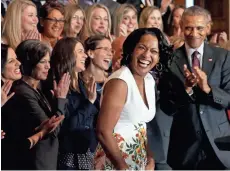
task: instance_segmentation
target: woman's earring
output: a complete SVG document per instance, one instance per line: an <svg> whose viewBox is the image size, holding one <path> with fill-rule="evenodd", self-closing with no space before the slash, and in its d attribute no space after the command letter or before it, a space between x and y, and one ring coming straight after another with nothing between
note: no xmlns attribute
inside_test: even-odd
<svg viewBox="0 0 230 171"><path fill-rule="evenodd" d="M163 70L163 66L160 62L156 64L156 68L158 72L159 70L159 72Z"/></svg>

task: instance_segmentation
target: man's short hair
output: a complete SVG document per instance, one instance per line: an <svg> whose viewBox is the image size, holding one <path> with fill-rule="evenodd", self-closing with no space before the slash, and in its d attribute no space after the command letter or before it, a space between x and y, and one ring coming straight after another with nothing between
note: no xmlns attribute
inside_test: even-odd
<svg viewBox="0 0 230 171"><path fill-rule="evenodd" d="M192 6L190 7L185 9L185 10L182 16L182 22L186 15L187 16L204 16L204 17L208 24L209 21L210 23L210 15L209 11L201 7L197 6Z"/></svg>

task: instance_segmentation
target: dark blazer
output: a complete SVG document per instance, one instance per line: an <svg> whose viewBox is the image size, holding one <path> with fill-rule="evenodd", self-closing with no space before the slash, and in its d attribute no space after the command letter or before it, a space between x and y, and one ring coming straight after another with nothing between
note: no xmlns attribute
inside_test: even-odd
<svg viewBox="0 0 230 171"><path fill-rule="evenodd" d="M179 168L183 167L183 162L186 155L191 152L186 152L190 145L195 140L191 139L191 135L186 134L186 130L189 128L188 121L192 119L190 113L197 113L204 129L204 133L207 136L212 148L219 159L226 168L230 168L230 152L220 151L214 143L214 139L220 137L230 135L230 125L226 114L226 110L230 105L230 52L220 48L212 47L207 44L204 45L203 64L202 69L207 75L208 79L208 83L211 87L211 91L208 95L203 92L197 87L193 87L194 94L190 97L186 92L184 88L184 84L183 65L186 64L189 66L188 59L186 54L185 45L176 50L174 58L170 66L170 71L164 75L164 79L160 82L161 94L160 101L162 110L166 113L174 116L171 130L168 157L168 164L173 168ZM195 107L194 109L194 104L198 105L198 113Z"/></svg>
<svg viewBox="0 0 230 171"><path fill-rule="evenodd" d="M98 115L99 109L99 97L98 95L97 99L93 105L89 100L88 100L85 88L83 83L81 79L79 79L79 88L81 93L74 91L70 91L70 92L67 97L69 101L67 108L66 118L65 119L63 123L63 127L61 129L60 138L59 136L60 142L60 153L67 153L84 154L88 151L89 147L92 153L95 151L97 145L97 141L95 131L95 123Z"/></svg>
<svg viewBox="0 0 230 171"><path fill-rule="evenodd" d="M58 106L56 111L51 111L51 107L49 106L48 102L43 95L37 92L27 84L23 81L19 81L14 89L15 95L7 103L3 108L2 121L3 128L6 133L6 138L2 142L2 149L4 149L2 153L2 169L25 170L36 170L34 169L43 170L52 170L56 169L57 164L58 144L58 140L57 136L59 132L59 127L52 133L48 135L41 140L31 149L21 148L18 143L18 141L23 139L25 140L29 137L35 134L35 128L39 126L43 121L51 117L55 114L60 115L65 112L65 105L67 101L66 99L58 99L56 105Z"/></svg>
<svg viewBox="0 0 230 171"><path fill-rule="evenodd" d="M112 0L100 0L99 3L104 5L109 9L111 16L113 16L115 11L120 5L119 3L115 2ZM79 5L84 9L85 9L89 6L93 4L95 2L92 0L79 0ZM87 1L90 3L85 2Z"/></svg>
<svg viewBox="0 0 230 171"><path fill-rule="evenodd" d="M156 114L153 120L148 123L147 124L147 131L148 143L150 148L154 155L155 165L155 170L171 170L170 166L167 163L167 156L169 141L169 137L172 121L172 117L167 115L160 109L159 97L160 92L158 91L156 86L155 90L156 94ZM155 79L156 77L153 72L152 74Z"/></svg>

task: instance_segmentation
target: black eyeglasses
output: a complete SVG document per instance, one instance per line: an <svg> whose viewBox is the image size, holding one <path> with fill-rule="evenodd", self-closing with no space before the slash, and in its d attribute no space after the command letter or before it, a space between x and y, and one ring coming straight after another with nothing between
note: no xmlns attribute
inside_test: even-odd
<svg viewBox="0 0 230 171"><path fill-rule="evenodd" d="M56 23L63 24L65 23L65 20L63 19L57 19L49 18L45 18L45 20L47 20L54 24Z"/></svg>
<svg viewBox="0 0 230 171"><path fill-rule="evenodd" d="M99 48L95 48L95 50L100 49L104 50L104 51L112 53L113 56L115 54L115 50L111 49L107 47L97 47Z"/></svg>

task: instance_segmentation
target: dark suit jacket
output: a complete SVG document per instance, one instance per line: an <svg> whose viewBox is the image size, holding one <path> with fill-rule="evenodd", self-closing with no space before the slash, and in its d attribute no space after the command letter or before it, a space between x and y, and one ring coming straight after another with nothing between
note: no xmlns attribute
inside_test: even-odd
<svg viewBox="0 0 230 171"><path fill-rule="evenodd" d="M173 169L182 167L185 156L189 153L187 151L191 143L196 140L191 139L190 135L186 134L186 129L190 126L186 123L192 118L189 118L191 112L195 112L199 114L199 118L210 143L217 156L225 167L230 168L230 152L224 151L220 151L214 143L214 139L220 137L230 135L230 125L227 118L226 109L230 107L230 52L220 48L212 47L205 43L204 47L203 64L202 69L207 75L208 79L208 83L212 89L210 94L208 95L203 92L197 87L193 88L194 93L191 97L185 92L184 86L183 65L187 64L189 67L188 60L184 46L176 50L174 58L170 66L170 70L164 77L160 83L161 93L160 101L162 110L166 113L174 116L173 123L171 129L170 142L168 156L168 163ZM198 104L198 111L191 107L195 104Z"/></svg>
<svg viewBox="0 0 230 171"><path fill-rule="evenodd" d="M109 9L111 16L114 14L115 10L119 7L119 3L115 2L112 0L101 0L98 2L104 5ZM79 0L79 5L84 9L85 9L90 5L86 2L86 0ZM88 1L90 1L93 5L93 0L87 0Z"/></svg>
<svg viewBox="0 0 230 171"><path fill-rule="evenodd" d="M2 118L2 122L3 128L6 133L6 138L2 142L2 149L4 149L2 153L2 169L25 170L33 170L37 169L42 170L52 170L56 169L57 164L58 144L58 140L57 136L60 128L58 127L53 133L48 135L41 140L31 149L26 149L21 147L18 141L23 139L25 140L29 137L36 133L35 128L39 126L43 121L51 117L55 114L59 115L64 113L65 109L66 99L58 99L57 104L56 111L51 111L47 102L45 104L45 98L24 82L19 80L19 83L15 86L14 90L15 94L7 103L3 108Z"/></svg>

